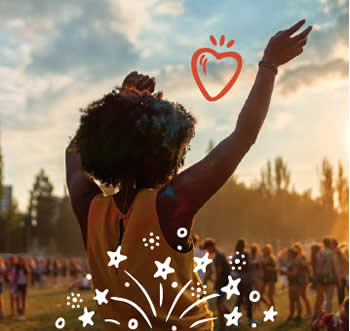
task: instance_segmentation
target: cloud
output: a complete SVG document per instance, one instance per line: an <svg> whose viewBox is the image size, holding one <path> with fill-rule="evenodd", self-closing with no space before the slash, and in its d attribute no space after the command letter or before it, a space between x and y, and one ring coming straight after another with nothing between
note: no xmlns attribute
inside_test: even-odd
<svg viewBox="0 0 350 331"><path fill-rule="evenodd" d="M154 12L157 14L174 15L174 16L179 15L184 13L184 9L183 4L177 1L170 1L168 2L164 2L159 4L154 8Z"/></svg>
<svg viewBox="0 0 350 331"><path fill-rule="evenodd" d="M311 64L303 65L299 66L294 69L286 71L281 77L278 82L279 89L282 94L285 95L296 92L301 88L307 86L313 86L318 82L330 77L335 78L333 77L348 78L348 69L349 65L348 62L342 59L335 59L330 61L317 64Z"/></svg>
<svg viewBox="0 0 350 331"><path fill-rule="evenodd" d="M278 81L281 93L284 95L297 92L301 87L308 86L312 86L326 79L336 77L344 79L348 78L348 51L349 29L349 22L348 1L322 1L330 6L329 13L335 14L335 19L327 22L319 26L315 30L311 32L308 43L302 56L295 61L299 64L287 70L283 73Z"/></svg>
<svg viewBox="0 0 350 331"><path fill-rule="evenodd" d="M279 131L285 129L290 123L292 119L292 115L290 113L284 112L278 112L274 114L273 114L267 123L266 126L272 130L273 131Z"/></svg>

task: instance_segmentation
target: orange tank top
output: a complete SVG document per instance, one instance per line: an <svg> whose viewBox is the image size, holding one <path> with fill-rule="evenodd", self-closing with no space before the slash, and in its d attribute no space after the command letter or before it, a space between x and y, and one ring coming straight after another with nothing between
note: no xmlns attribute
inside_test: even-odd
<svg viewBox="0 0 350 331"><path fill-rule="evenodd" d="M113 196L98 195L91 202L88 219L88 237L87 244L89 264L95 291L106 292L105 299L97 300L99 312L107 330L167 330L171 331L180 330L196 330L207 331L213 329L213 313L208 309L206 299L207 295L206 290L194 269L194 250L184 253L178 252L171 247L163 235L159 223L156 207L156 200L158 189L143 189L136 196L128 214L123 215L116 205ZM120 245L120 221L123 217L125 230Z"/></svg>

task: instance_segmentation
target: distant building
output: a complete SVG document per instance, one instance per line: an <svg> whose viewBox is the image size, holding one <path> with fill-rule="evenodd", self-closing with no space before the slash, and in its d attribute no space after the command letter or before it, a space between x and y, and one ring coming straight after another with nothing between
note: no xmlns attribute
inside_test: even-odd
<svg viewBox="0 0 350 331"><path fill-rule="evenodd" d="M12 203L12 186L8 185L4 185L6 186L3 186L2 194L0 197L0 214L4 214L7 215L10 211Z"/></svg>

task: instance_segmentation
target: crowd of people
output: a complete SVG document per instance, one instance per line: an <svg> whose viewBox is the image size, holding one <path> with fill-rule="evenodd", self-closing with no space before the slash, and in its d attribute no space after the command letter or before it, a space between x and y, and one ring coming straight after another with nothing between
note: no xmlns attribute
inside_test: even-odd
<svg viewBox="0 0 350 331"><path fill-rule="evenodd" d="M6 288L9 294L8 297L10 301L10 308L9 317L15 317L21 320L24 319L26 304L27 292L28 288L32 288L36 287L40 288L60 286L69 289L75 288L81 290L90 289L90 285L88 274L88 264L85 258L64 258L42 257L18 256L12 254L6 258L0 257L0 318L5 317L4 294Z"/></svg>
<svg viewBox="0 0 350 331"><path fill-rule="evenodd" d="M230 312L225 303L226 294L222 292L222 288L228 284L229 275L234 279L240 278L238 289L240 293L235 302L236 307L244 306L250 323L257 323L253 318L254 307L258 307L262 303L269 307L273 306L277 310L275 301L276 285L279 279L282 291L288 286L289 308L289 314L288 321L299 321L303 319L311 319L314 331L326 325L330 325L329 330L348 330L348 311L349 305L346 293L349 289L349 253L347 244L340 245L335 238L324 238L322 244L314 243L308 248L310 252L307 254L302 244L294 243L288 248L282 249L275 255L271 245L267 244L262 248L257 244L252 244L249 248L244 240L238 240L233 253L227 257L217 248L215 239L207 238L200 243L199 236L193 235L196 256L202 257L207 251L213 263L208 266L206 273L198 274L204 284L212 281L215 289L219 295L217 299L217 306L220 328L225 329L225 321L224 314ZM248 295L254 290L258 291L261 296L259 303L253 304ZM334 313L332 305L335 293L340 307L339 313ZM316 293L314 303L310 303L309 288L313 289ZM338 320L340 328L333 328Z"/></svg>
<svg viewBox="0 0 350 331"><path fill-rule="evenodd" d="M310 251L308 255L301 243L294 243L291 247L282 249L275 256L272 246L268 244L261 248L258 244L247 245L244 240L238 240L233 253L227 256L217 248L216 241L210 237L200 242L198 235L193 235L196 257L202 257L208 252L208 257L214 261L207 268L206 274L200 269L198 275L204 285L213 282L213 287L218 294L217 301L217 309L220 328L224 329L226 321L223 315L230 312L226 305L226 295L222 290L228 283L229 275L234 279L241 278L238 287L240 295L236 297L234 305L239 308L243 307L247 312L249 323L258 323L253 318L254 311L263 303L267 308L272 306L277 309L275 298L278 283L282 292L288 288L289 306L289 321L297 321L303 319L312 319L313 330L317 330L326 325L333 326L328 330L347 330L333 327L338 322L343 324L348 321L348 299L347 295L349 288L349 257L348 246L344 244L340 245L335 238L324 238L322 244L314 243L306 248ZM82 290L91 288L88 263L85 258L69 258L35 257L10 255L5 258L0 257L0 317L4 318L4 298L3 294L7 289L10 302L10 311L8 315L20 319L24 319L28 288L63 287L67 289L77 289ZM260 299L258 303L253 303L249 296L254 289L260 293ZM339 313L335 313L333 304L335 293L340 307ZM315 290L315 299L311 304L309 288Z"/></svg>

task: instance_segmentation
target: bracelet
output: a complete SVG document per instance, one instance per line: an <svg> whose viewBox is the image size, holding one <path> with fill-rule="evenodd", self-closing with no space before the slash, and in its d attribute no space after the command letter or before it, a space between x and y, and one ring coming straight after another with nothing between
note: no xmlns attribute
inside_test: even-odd
<svg viewBox="0 0 350 331"><path fill-rule="evenodd" d="M259 67L265 67L273 71L276 76L278 72L277 66L275 65L261 60L260 62L259 60Z"/></svg>

